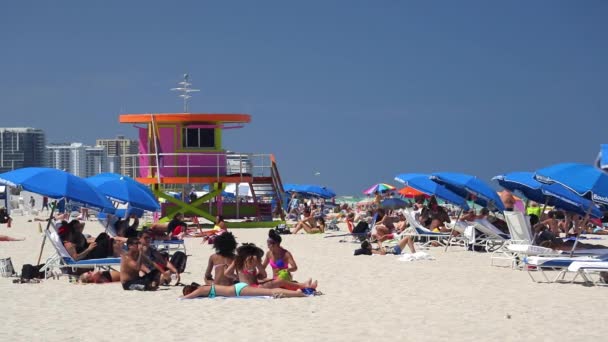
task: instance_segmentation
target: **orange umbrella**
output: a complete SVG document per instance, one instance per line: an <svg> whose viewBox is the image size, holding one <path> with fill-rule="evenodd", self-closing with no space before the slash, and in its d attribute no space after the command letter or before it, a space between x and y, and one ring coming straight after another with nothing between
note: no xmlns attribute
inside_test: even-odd
<svg viewBox="0 0 608 342"><path fill-rule="evenodd" d="M408 186L399 190L398 193L407 198L413 198L421 195L427 198L431 196L428 196L428 195L409 186Z"/></svg>

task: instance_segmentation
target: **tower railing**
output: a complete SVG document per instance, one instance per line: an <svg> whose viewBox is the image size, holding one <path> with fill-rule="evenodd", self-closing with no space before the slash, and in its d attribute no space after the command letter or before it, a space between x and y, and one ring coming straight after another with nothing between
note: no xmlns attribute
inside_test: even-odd
<svg viewBox="0 0 608 342"><path fill-rule="evenodd" d="M242 181L249 177L271 177L277 169L273 170L273 158L271 154L261 154L247 153L229 154L221 152L215 153L185 153L158 153L158 165L156 165L157 155L153 153L147 154L140 154L122 155L121 173L139 178L157 178L160 171L160 177L173 177L186 178L186 182L195 177L214 177L218 178L227 176L240 177Z"/></svg>

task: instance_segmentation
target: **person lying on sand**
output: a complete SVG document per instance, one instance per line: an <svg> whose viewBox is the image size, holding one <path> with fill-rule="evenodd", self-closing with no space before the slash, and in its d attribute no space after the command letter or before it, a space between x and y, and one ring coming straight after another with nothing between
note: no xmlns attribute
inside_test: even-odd
<svg viewBox="0 0 608 342"><path fill-rule="evenodd" d="M305 297L308 295L304 292L314 293L314 290L305 290L305 292L299 290L295 291L278 288L270 289L250 286L245 283L239 283L229 286L212 284L208 285L188 285L184 287L182 292L183 296L180 298L187 299L202 297L212 298L219 297L231 297L254 296L272 296L276 298L299 297Z"/></svg>
<svg viewBox="0 0 608 342"><path fill-rule="evenodd" d="M23 241L26 239L24 238L14 238L4 235L0 235L0 241Z"/></svg>
<svg viewBox="0 0 608 342"><path fill-rule="evenodd" d="M382 255L391 254L400 255L405 248L407 246L412 254L416 253L412 237L410 236L406 236L399 241L397 245L390 247L383 247L381 243L382 242L378 242L378 249L376 250L373 249L371 244L368 240L361 243L361 248L354 251L354 256L361 255L368 255L377 254Z"/></svg>
<svg viewBox="0 0 608 342"><path fill-rule="evenodd" d="M84 273L79 277L78 281L81 283L93 283L98 284L114 282L120 282L120 271L111 270L109 271L91 271Z"/></svg>

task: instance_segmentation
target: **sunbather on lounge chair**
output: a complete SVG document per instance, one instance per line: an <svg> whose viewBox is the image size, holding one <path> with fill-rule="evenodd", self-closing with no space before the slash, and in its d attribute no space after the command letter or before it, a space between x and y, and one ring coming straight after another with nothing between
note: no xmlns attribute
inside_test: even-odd
<svg viewBox="0 0 608 342"><path fill-rule="evenodd" d="M395 223L395 218L386 214L386 212L383 208L379 208L377 211L378 216L374 226L375 231L372 235L372 239L378 241L382 241L394 238L392 234L395 229L394 221Z"/></svg>
<svg viewBox="0 0 608 342"><path fill-rule="evenodd" d="M205 284L209 284L213 283L221 285L232 285L235 277L233 273L226 273L226 269L232 264L236 256L235 253L237 243L232 233L228 232L215 238L213 245L216 252L209 257L208 265L205 274Z"/></svg>
<svg viewBox="0 0 608 342"><path fill-rule="evenodd" d="M90 242L86 238L82 241L83 238L80 225L76 223L72 224L62 225L57 232L67 251L74 260L96 259L105 258L114 254L114 244L113 239L109 237L106 233L101 233L97 238Z"/></svg>
<svg viewBox="0 0 608 342"><path fill-rule="evenodd" d="M124 254L121 259L120 274L120 280L124 290L153 291L157 289L160 283L160 279L161 273L157 270L153 270L140 277L140 271L145 267L143 264L145 258L143 247L137 238L128 238L127 242L128 252Z"/></svg>
<svg viewBox="0 0 608 342"><path fill-rule="evenodd" d="M434 232L449 232L450 230L445 227L445 222L449 223L450 219L448 214L446 210L441 206L439 206L435 197L431 196L426 207L422 209L419 220L423 225L429 229Z"/></svg>

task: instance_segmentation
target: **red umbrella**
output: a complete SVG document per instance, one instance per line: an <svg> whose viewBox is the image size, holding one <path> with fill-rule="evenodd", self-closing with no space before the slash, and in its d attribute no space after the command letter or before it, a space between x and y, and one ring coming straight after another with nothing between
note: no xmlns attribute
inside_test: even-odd
<svg viewBox="0 0 608 342"><path fill-rule="evenodd" d="M421 195L425 197L425 198L429 198L430 196L409 186L399 189L398 193L407 198L414 198Z"/></svg>

